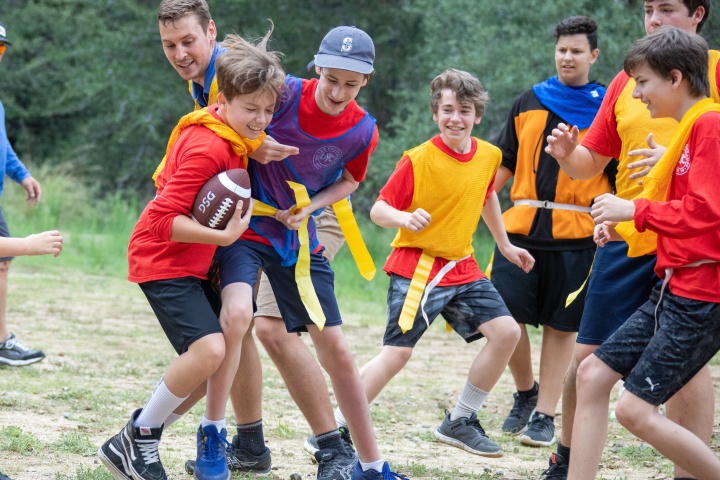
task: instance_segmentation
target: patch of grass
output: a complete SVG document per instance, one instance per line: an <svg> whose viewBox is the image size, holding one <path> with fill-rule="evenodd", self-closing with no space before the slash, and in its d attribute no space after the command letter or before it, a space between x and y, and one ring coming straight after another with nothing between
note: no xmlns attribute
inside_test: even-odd
<svg viewBox="0 0 720 480"><path fill-rule="evenodd" d="M81 467L77 468L75 475L67 475L59 473L56 473L55 480L112 480L113 477L105 467L100 466L93 469L86 467Z"/></svg>
<svg viewBox="0 0 720 480"><path fill-rule="evenodd" d="M92 443L86 434L78 432L71 432L67 433L64 433L56 443L52 445L53 450L66 453L72 453L80 455L91 455L95 453L97 447Z"/></svg>
<svg viewBox="0 0 720 480"><path fill-rule="evenodd" d="M0 430L0 450L4 450L26 455L30 455L39 452L43 450L43 444L36 438L31 435L24 433L22 429L15 427L5 427Z"/></svg>
<svg viewBox="0 0 720 480"><path fill-rule="evenodd" d="M275 434L282 438L292 438L297 435L297 431L293 428L287 423L275 417L277 423L274 430Z"/></svg>

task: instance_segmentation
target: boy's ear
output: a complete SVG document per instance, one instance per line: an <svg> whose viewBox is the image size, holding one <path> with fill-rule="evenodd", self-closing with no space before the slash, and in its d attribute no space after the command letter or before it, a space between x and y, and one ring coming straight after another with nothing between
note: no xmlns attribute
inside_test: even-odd
<svg viewBox="0 0 720 480"><path fill-rule="evenodd" d="M217 102L219 106L226 107L227 99L223 92L218 92L217 97Z"/></svg>
<svg viewBox="0 0 720 480"><path fill-rule="evenodd" d="M320 76L322 72L322 68L317 66L316 64L315 68L316 74Z"/></svg>
<svg viewBox="0 0 720 480"><path fill-rule="evenodd" d="M217 34L216 26L215 25L213 20L210 20L208 25L207 34L208 38L212 40L216 40Z"/></svg>
<svg viewBox="0 0 720 480"><path fill-rule="evenodd" d="M595 63L597 60L599 56L599 49L595 48L597 49L591 51L591 55L590 62L591 65Z"/></svg>
<svg viewBox="0 0 720 480"><path fill-rule="evenodd" d="M482 119L482 115L479 116L475 118L477 119L474 120L474 124L477 125L479 125L480 124Z"/></svg>
<svg viewBox="0 0 720 480"><path fill-rule="evenodd" d="M670 73L671 81L673 86L677 86L682 82L683 78L682 72L681 71L677 69L673 69Z"/></svg>

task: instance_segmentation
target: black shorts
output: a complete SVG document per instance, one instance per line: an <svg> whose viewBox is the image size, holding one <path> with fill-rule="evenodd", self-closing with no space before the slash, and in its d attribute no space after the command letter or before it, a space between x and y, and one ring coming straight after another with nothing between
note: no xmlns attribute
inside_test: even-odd
<svg viewBox="0 0 720 480"><path fill-rule="evenodd" d="M6 238L10 237L9 229L3 212L2 207L0 207L0 237L4 237ZM13 256L8 256L4 257L0 257L0 262L10 261L16 257Z"/></svg>
<svg viewBox="0 0 720 480"><path fill-rule="evenodd" d="M535 265L528 274L505 258L496 246L493 258L491 281L502 297L511 313L518 323L532 325L536 327L542 324L562 332L577 332L579 327L585 301L586 285L572 303L566 307L566 300L569 294L576 291L583 285L589 274L596 248L594 247L578 250L553 251L533 249L527 249L535 259Z"/></svg>
<svg viewBox="0 0 720 480"><path fill-rule="evenodd" d="M602 361L625 378L625 388L638 397L656 406L664 403L692 379L720 349L720 304L695 300L677 296L666 290L657 313L658 322L656 331L655 308L658 302L660 288L656 287L646 302L606 341L594 352Z"/></svg>
<svg viewBox="0 0 720 480"><path fill-rule="evenodd" d="M208 296L208 282L194 277L178 278L145 282L139 285L149 302L156 316L168 339L178 354L183 354L193 342L207 335L222 332L218 317Z"/></svg>
<svg viewBox="0 0 720 480"><path fill-rule="evenodd" d="M438 315L442 315L449 325L468 343L484 337L477 329L483 324L500 316L511 316L502 299L489 280L484 279L460 285L432 288L424 308L430 325ZM398 323L411 280L407 278L392 274L387 297L388 309L387 325L382 345L414 347L428 327L419 307L412 328L404 333Z"/></svg>
<svg viewBox="0 0 720 480"><path fill-rule="evenodd" d="M266 275L274 292L281 315L288 332L307 332L307 325L314 325L301 299L295 279L295 265L287 267L282 266L280 256L273 247L256 242L244 240L238 240L230 246L219 248L216 254L220 270L221 286L224 287L232 283L245 283L253 287L258 279L258 271L260 267ZM330 267L329 262L320 252L310 254L310 276L317 296L326 319L325 326L341 325L342 321L334 291L334 273Z"/></svg>

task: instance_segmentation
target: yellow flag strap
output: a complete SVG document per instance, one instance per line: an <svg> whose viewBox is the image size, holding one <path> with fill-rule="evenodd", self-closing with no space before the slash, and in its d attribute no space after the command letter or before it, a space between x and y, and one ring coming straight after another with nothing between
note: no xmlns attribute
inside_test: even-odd
<svg viewBox="0 0 720 480"><path fill-rule="evenodd" d="M590 269L586 278L579 289L569 294L566 300L565 307L566 309L576 299L583 290L589 279L592 271L592 266L595 260L597 252L597 248L593 258L593 262L591 264Z"/></svg>
<svg viewBox="0 0 720 480"><path fill-rule="evenodd" d="M376 272L376 269L372 258L363 240L349 202L346 198L333 204L332 206L343 234L360 273L365 279L369 281L373 279Z"/></svg>
<svg viewBox="0 0 720 480"><path fill-rule="evenodd" d="M423 251L410 283L402 309L399 321L399 325L404 333L412 328L425 287L431 270L435 260L434 256Z"/></svg>

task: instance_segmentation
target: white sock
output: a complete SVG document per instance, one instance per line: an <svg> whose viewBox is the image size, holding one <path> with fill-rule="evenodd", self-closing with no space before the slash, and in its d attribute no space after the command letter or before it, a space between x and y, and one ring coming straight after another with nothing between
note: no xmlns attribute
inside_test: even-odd
<svg viewBox="0 0 720 480"><path fill-rule="evenodd" d="M346 427L346 429L348 425L346 420L339 408L336 408L334 414L336 422L338 428L342 427Z"/></svg>
<svg viewBox="0 0 720 480"><path fill-rule="evenodd" d="M201 420L201 427L204 428L209 425L214 425L219 433L221 430L226 428L226 422L225 418L223 418L219 420L210 420L205 417L205 415L204 414Z"/></svg>
<svg viewBox="0 0 720 480"><path fill-rule="evenodd" d="M364 462L360 461L360 465L363 471L367 471L371 469L376 471L378 472L382 472L384 462L382 458L378 460L373 462Z"/></svg>
<svg viewBox="0 0 720 480"><path fill-rule="evenodd" d="M165 430L171 425L177 421L182 418L183 415L180 415L173 412L166 419L163 423L163 427Z"/></svg>
<svg viewBox="0 0 720 480"><path fill-rule="evenodd" d="M461 417L466 417L468 418L477 413L488 396L490 392L486 392L472 385L468 379L455 407L450 416L450 420L453 421Z"/></svg>
<svg viewBox="0 0 720 480"><path fill-rule="evenodd" d="M181 398L174 395L166 386L162 378L134 423L135 427L142 427L157 428L163 425L169 415L173 413L182 403L187 397Z"/></svg>

